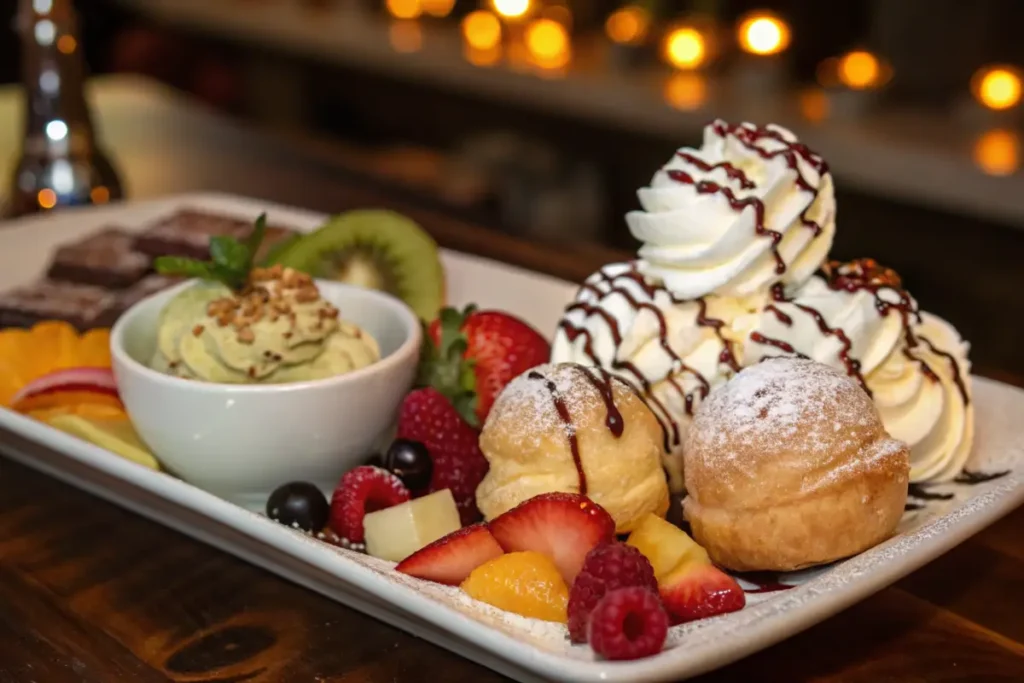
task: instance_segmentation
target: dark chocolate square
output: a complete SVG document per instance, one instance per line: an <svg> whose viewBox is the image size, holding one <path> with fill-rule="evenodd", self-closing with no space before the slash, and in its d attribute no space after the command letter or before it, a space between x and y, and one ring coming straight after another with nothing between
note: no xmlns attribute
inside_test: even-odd
<svg viewBox="0 0 1024 683"><path fill-rule="evenodd" d="M61 280L110 288L123 288L138 282L151 268L151 257L134 249L135 236L119 228L108 228L76 242L59 247L54 255L48 274L49 279Z"/></svg>
<svg viewBox="0 0 1024 683"><path fill-rule="evenodd" d="M0 327L29 327L42 320L64 320L80 330L84 330L111 325L116 314L117 297L112 291L97 286L51 280L43 280L0 294Z"/></svg>
<svg viewBox="0 0 1024 683"><path fill-rule="evenodd" d="M253 221L192 209L183 209L154 223L136 237L135 249L154 257L165 255L182 256L206 260L209 256L209 241L211 237L225 235L241 239L249 235L253 226ZM261 250L261 255L273 246L291 237L296 232L283 226L268 226Z"/></svg>

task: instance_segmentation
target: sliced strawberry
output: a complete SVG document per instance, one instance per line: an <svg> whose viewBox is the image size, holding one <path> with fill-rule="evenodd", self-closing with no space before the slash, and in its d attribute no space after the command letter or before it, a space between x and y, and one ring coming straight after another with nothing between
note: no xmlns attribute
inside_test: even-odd
<svg viewBox="0 0 1024 683"><path fill-rule="evenodd" d="M463 525L472 524L481 518L475 499L476 488L487 473L489 465L478 446L479 432L465 421L448 399L435 389L429 387L412 391L404 400L400 410L397 437L418 442L425 446L432 460L432 471L429 493L449 488L457 504Z"/></svg>
<svg viewBox="0 0 1024 683"><path fill-rule="evenodd" d="M600 543L613 540L615 535L615 522L603 508L584 496L570 493L550 493L540 495L526 501L491 521L489 526L494 537L506 552L535 551L545 554L555 562L566 581L570 586L582 567L588 552Z"/></svg>
<svg viewBox="0 0 1024 683"><path fill-rule="evenodd" d="M111 369L107 368L80 367L58 370L39 377L22 387L11 399L12 406L34 395L64 390L78 392L91 391L108 395L117 395L117 385Z"/></svg>
<svg viewBox="0 0 1024 683"><path fill-rule="evenodd" d="M429 326L428 336L434 343L429 346L421 372L421 384L435 386L451 399L462 412L461 402L465 402L467 409L472 411L479 425L484 423L497 396L511 380L526 371L550 360L550 345L544 337L521 319L501 311L475 311L472 305L460 312L450 307L442 310L440 317ZM465 416L472 425L473 420Z"/></svg>
<svg viewBox="0 0 1024 683"><path fill-rule="evenodd" d="M486 526L482 524L465 527L426 546L401 562L396 567L397 571L419 578L449 585L459 585L479 566L503 554L503 550Z"/></svg>
<svg viewBox="0 0 1024 683"><path fill-rule="evenodd" d="M745 606L745 595L742 589L734 579L713 565L700 562L685 562L659 581L659 592L674 625L739 610Z"/></svg>

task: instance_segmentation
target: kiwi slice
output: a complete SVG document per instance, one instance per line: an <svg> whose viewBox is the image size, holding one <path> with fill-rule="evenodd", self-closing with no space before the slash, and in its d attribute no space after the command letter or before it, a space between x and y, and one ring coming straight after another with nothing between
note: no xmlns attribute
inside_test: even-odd
<svg viewBox="0 0 1024 683"><path fill-rule="evenodd" d="M445 288L443 268L440 262L437 245L431 237L411 219L388 210L355 210L334 217L317 230L292 242L272 256L272 262L308 273L317 278L334 280L387 292L401 299L422 319L428 321L435 319L444 303Z"/></svg>

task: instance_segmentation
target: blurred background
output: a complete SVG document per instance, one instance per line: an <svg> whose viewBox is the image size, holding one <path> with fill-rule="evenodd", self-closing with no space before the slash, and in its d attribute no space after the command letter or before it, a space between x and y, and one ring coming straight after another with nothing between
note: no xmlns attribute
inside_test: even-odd
<svg viewBox="0 0 1024 683"><path fill-rule="evenodd" d="M139 74L156 79L243 125L322 148L364 174L489 229L543 241L634 248L621 216L636 205L635 191L681 146L699 144L703 125L714 117L785 125L827 159L837 180L840 226L833 256L844 260L869 254L899 269L925 306L943 310L965 331L986 329L991 348L1016 357L1014 335L1002 336L992 310L1008 301L1024 316L1019 264L1024 255L1024 178L1020 173L1024 3L1017 0L323 0L78 0L87 69L94 74ZM0 81L18 83L22 53L13 31L10 40L0 40ZM19 2L0 0L3 16L13 19Z"/></svg>
<svg viewBox="0 0 1024 683"><path fill-rule="evenodd" d="M632 245L620 216L635 205L634 192L677 147L698 142L702 125L713 116L787 125L827 158L839 182L842 235L878 219L877 211L932 210L994 224L1024 225L1024 201L1013 191L1021 155L1018 111L1024 48L1018 36L1024 4L1014 0L829 0L650 0L620 3L615 0L85 0L77 3L88 65L92 73L129 72L144 74L184 91L229 114L294 135L313 136L351 155L362 167L451 204L473 208L497 228L537 237L573 237L623 247ZM3 40L0 78L9 83L19 80L19 48L16 40ZM17 1L2 0L5 13L13 18Z"/></svg>

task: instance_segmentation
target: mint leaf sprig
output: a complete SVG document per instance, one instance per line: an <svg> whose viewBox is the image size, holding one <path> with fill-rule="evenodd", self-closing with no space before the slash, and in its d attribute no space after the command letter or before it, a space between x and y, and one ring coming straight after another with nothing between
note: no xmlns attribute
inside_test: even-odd
<svg viewBox="0 0 1024 683"><path fill-rule="evenodd" d="M215 236L210 238L210 261L202 261L185 257L167 256L158 257L154 263L157 272L164 275L192 277L221 283L235 291L239 291L245 287L254 264L255 258L266 232L266 213L262 213L256 220L252 231L243 241L230 236Z"/></svg>

